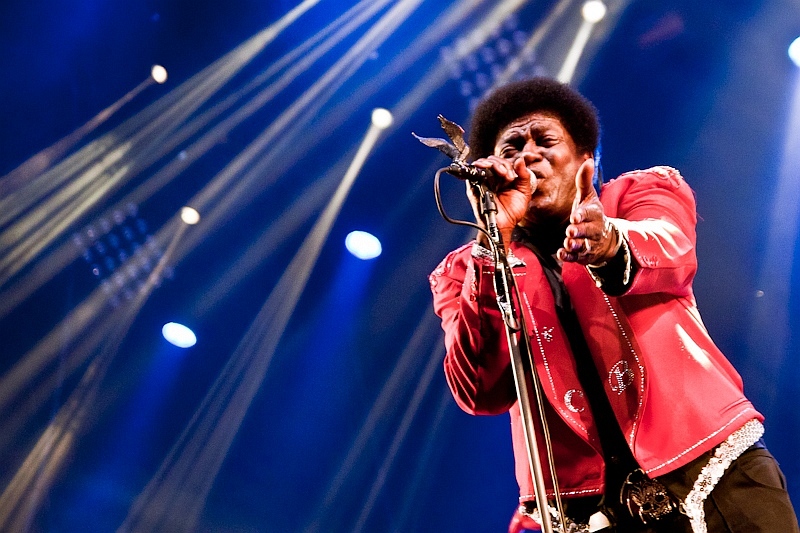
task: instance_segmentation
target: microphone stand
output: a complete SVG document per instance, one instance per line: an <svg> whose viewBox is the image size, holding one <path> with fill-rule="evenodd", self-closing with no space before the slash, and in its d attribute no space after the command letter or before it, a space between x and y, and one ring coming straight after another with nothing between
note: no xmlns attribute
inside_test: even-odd
<svg viewBox="0 0 800 533"><path fill-rule="evenodd" d="M524 318L519 311L515 301L520 302L520 294L506 256L504 245L496 223L497 206L494 193L481 182L470 181L479 192L481 214L490 237L495 258L494 285L498 303L505 326L513 375L517 394L532 479L534 484L537 507L539 511L543 533L553 533L553 525L545 487L542 462L539 453L539 445L535 430L532 404L529 394L529 387L534 391L553 484L556 513L562 532L567 532L566 519L563 511L553 459L551 439L544 411L542 386L534 368L530 340Z"/></svg>

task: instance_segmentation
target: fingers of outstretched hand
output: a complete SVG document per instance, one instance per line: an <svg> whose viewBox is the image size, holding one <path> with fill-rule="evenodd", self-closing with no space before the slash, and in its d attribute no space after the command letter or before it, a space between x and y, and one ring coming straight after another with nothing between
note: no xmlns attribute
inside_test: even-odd
<svg viewBox="0 0 800 533"><path fill-rule="evenodd" d="M588 223L568 226L562 249L558 252L559 258L565 261L576 262L588 265L594 265L603 264L612 258L618 251L620 238L618 232L608 218L601 216L598 220Z"/></svg>
<svg viewBox="0 0 800 533"><path fill-rule="evenodd" d="M575 208L570 218L570 224L566 229L563 247L559 256L563 261L578 262L585 264L592 264L600 260L605 260L606 251L609 247L609 235L602 205L598 197L595 195Z"/></svg>
<svg viewBox="0 0 800 533"><path fill-rule="evenodd" d="M559 260L566 262L578 262L580 258L580 250L573 251L569 251L565 248L562 248L557 251L557 256Z"/></svg>
<svg viewBox="0 0 800 533"><path fill-rule="evenodd" d="M599 198L595 196L573 207L570 217L570 226L577 226L581 228L585 225L599 222L601 228L603 220L604 210Z"/></svg>
<svg viewBox="0 0 800 533"><path fill-rule="evenodd" d="M599 256L598 253L602 248L602 242L600 242L585 238L575 239L566 238L563 247L557 251L557 255L562 261L571 262L576 262L582 264L594 264Z"/></svg>

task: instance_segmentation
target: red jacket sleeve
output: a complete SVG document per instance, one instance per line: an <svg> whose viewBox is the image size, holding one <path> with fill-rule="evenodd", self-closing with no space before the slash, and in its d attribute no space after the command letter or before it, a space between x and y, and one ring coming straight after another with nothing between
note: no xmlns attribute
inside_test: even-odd
<svg viewBox="0 0 800 533"><path fill-rule="evenodd" d="M626 173L604 186L601 198L607 216L610 216L629 244L631 254L638 267L631 285L626 295L655 293L659 292L680 296L692 296L691 285L697 269L695 246L696 206L693 192L676 170L669 167L655 167L647 170Z"/></svg>
<svg viewBox="0 0 800 533"><path fill-rule="evenodd" d="M505 330L496 301L492 277L493 267L471 256L472 243L449 254L430 275L430 281L435 312L441 319L445 337L446 354L444 364L446 378L459 407L471 414L497 414L507 411L515 402L516 398Z"/></svg>

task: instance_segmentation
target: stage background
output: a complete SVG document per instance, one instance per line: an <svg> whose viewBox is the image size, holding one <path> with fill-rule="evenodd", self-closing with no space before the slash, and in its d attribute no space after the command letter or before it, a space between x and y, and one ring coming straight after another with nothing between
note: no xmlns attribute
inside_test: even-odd
<svg viewBox="0 0 800 533"><path fill-rule="evenodd" d="M3 523L31 531L193 530L200 531L504 531L517 502L507 416L471 417L458 410L443 381L441 329L432 313L427 276L446 253L471 237L440 219L433 200L433 173L447 161L410 135L441 136L437 113L467 125L478 71L509 59L498 56L450 59L498 2L391 2L332 44L329 50L277 90L278 73L248 93L248 85L357 4L320 0L210 91L180 98L153 115L147 109L225 71L204 69L299 6L294 2L196 0L98 1L5 0L0 10L0 198L6 211L0 229L0 300L5 300L0 319L0 451ZM791 0L714 2L645 0L610 3L608 16L595 28L572 80L601 112L604 175L662 164L678 168L695 191L699 213L696 299L710 334L742 374L746 393L766 416L766 443L782 465L795 503L800 503L797 336L800 325L796 199L800 170L796 149L798 74L785 49L800 33L800 4ZM311 265L307 284L293 262L361 142L376 106L395 111L395 123L380 136ZM555 75L579 26L580 2L565 2L565 12L526 61L522 73ZM560 3L524 2L481 47L528 39ZM126 272L112 243L96 248L103 221L123 238L123 225L150 254L150 265L115 287L114 272ZM352 230L367 230L382 239L383 255L361 262L344 250L344 238ZM199 340L186 351L165 343L159 328L172 319L192 326ZM234 125L200 146L201 137L270 86L276 91ZM442 194L452 215L470 217L461 182L444 177ZM175 216L186 203L216 216L182 228ZM78 137L73 134L139 86L141 90ZM388 24L362 51L346 58L381 18ZM154 63L166 66L170 76L164 85L145 82ZM176 162L181 167L144 194L138 188ZM447 28L442 18L460 7L467 10L459 23ZM261 147L254 143L282 119L287 121ZM80 153L82 170L56 166ZM78 183L87 185L85 198L72 205ZM403 4L410 4L406 19L389 18ZM37 235L16 222L51 228ZM203 115L227 101L219 116ZM313 45L289 64L310 57ZM105 253L115 263L103 274ZM123 175L112 187L104 177Z"/></svg>

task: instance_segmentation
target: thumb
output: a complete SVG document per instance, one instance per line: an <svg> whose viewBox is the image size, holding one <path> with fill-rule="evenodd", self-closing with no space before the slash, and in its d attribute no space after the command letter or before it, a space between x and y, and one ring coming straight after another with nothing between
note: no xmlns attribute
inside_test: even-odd
<svg viewBox="0 0 800 533"><path fill-rule="evenodd" d="M593 185L594 168L594 160L590 158L584 161L577 171L575 179L576 187L576 196L573 208L577 208L578 205L595 193Z"/></svg>

